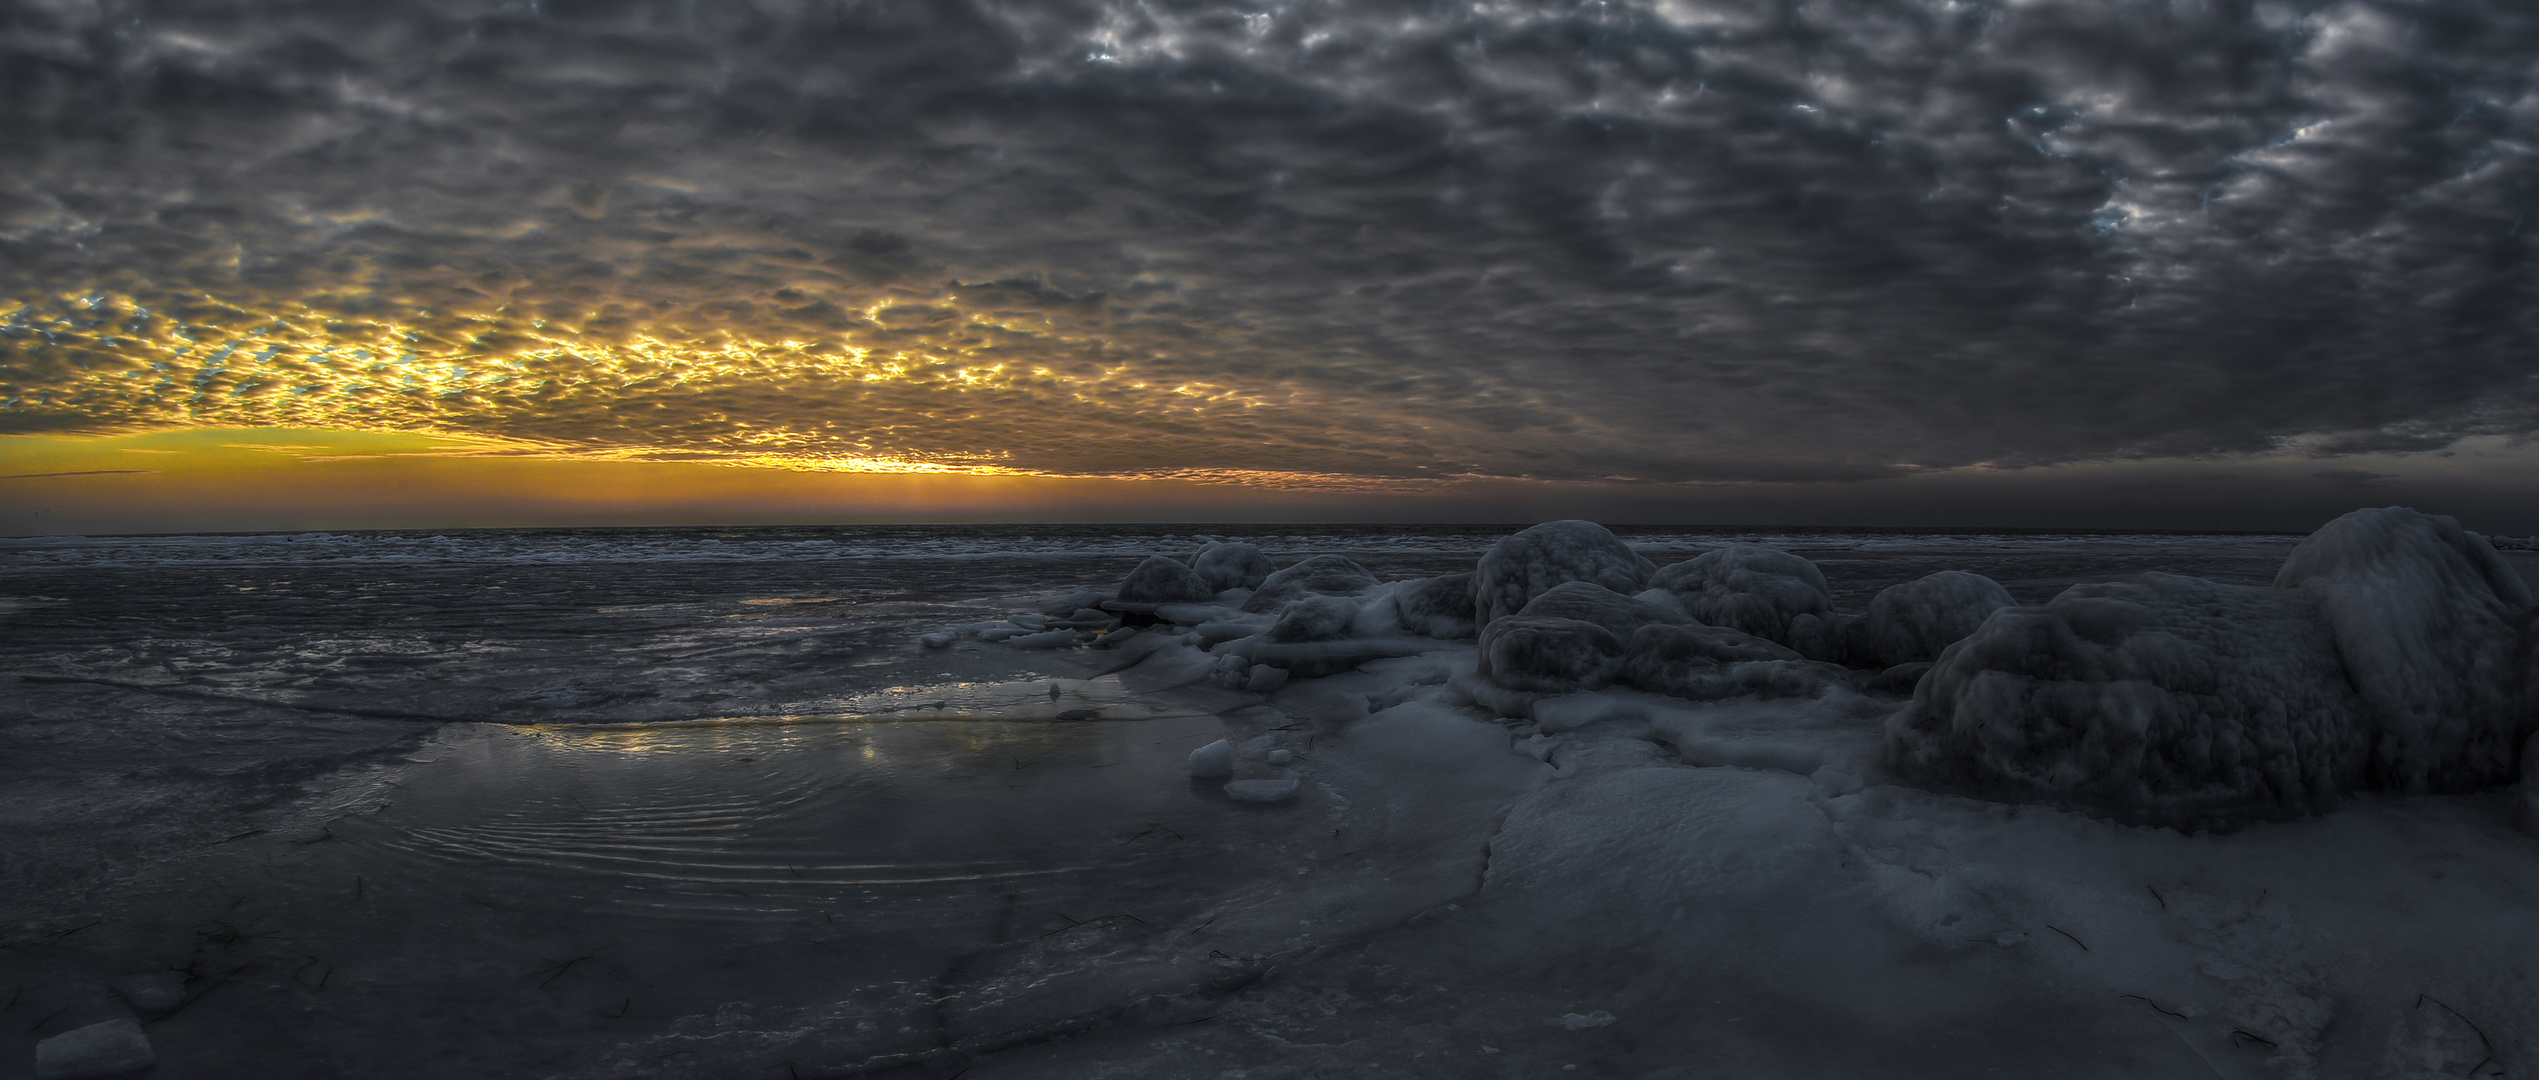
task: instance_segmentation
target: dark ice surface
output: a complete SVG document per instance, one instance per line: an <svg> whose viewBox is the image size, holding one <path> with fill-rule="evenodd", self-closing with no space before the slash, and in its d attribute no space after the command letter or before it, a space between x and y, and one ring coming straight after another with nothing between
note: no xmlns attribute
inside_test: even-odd
<svg viewBox="0 0 2539 1080"><path fill-rule="evenodd" d="M0 988L0 1078L30 1075L35 1040L120 1013L109 979L171 968L187 977L186 1004L147 1027L162 1059L151 1076L805 1076L893 1070L944 1076L1003 1057L1013 1075L1089 1014L1129 1036L1227 1016L1262 964L1232 937L1195 974L1158 950L1286 917L1277 901L1315 880L1329 946L1379 956L1407 918L1468 890L1479 863L1417 851L1416 827L1367 822L1403 782L1374 776L1283 807L1239 806L1184 774L1188 749L1221 736L1297 736L1251 696L1140 683L1101 650L1030 654L968 640L945 652L918 648L918 634L1029 610L1081 584L1109 585L1149 553L1185 555L1211 536L1259 542L1280 566L1311 554L1344 553L1390 580L1462 571L1506 529L1036 527L533 531L0 541ZM1986 573L2032 604L2071 584L2157 570L2263 585L2299 537L2012 534L1696 533L1618 530L1662 565L1731 538L1776 544L1820 563L1839 609L1858 611L1878 589L1943 568ZM1419 799L1488 815L1486 796L1441 781Z"/></svg>

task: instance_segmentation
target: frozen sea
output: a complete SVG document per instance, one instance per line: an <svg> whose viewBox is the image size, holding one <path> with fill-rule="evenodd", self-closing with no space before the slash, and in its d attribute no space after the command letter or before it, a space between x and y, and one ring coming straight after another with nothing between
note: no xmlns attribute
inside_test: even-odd
<svg viewBox="0 0 2539 1080"><path fill-rule="evenodd" d="M40 1039L136 1011L117 979L172 978L179 1005L138 1010L164 1077L569 1077L2502 1076L2539 1070L2539 841L2514 829L2509 793L2362 800L2323 817L2199 837L1712 760L1626 724L1554 735L1456 703L1442 688L1470 643L1254 694L1212 682L1198 649L1164 645L1024 651L966 636L948 650L921 648L920 635L1027 612L1213 538L1256 542L1278 563L1342 553L1388 581L1464 571L1510 527L912 526L59 538L0 540L0 1078L32 1075ZM1841 609L1942 568L1985 573L2030 605L2069 586L2155 570L2262 586L2299 536L1616 531L1662 566L1732 539L1772 544L1818 562ZM1190 749L1233 739L1245 774L1298 777L1292 801L1245 805L1187 774Z"/></svg>

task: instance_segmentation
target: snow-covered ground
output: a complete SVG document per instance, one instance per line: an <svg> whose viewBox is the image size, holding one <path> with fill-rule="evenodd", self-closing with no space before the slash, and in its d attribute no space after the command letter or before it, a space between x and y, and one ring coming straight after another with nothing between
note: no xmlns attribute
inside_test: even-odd
<svg viewBox="0 0 2539 1080"><path fill-rule="evenodd" d="M1563 534L1392 532L530 536L11 541L0 630L16 684L0 721L6 814L0 1077L31 1074L37 1041L107 1020L142 1019L163 1076L2281 1076L2502 1076L2539 1069L2539 839L2515 826L2521 795L2476 748L2530 730L2526 591L2503 560L2401 522L2295 558L2299 537ZM173 1014L109 986L152 971L181 980ZM1193 776L1191 752L1224 739L1232 775ZM2152 570L2209 580L2080 590ZM2494 601L2484 630L2456 597L2474 586ZM2074 754L2129 731L2149 752ZM2235 758L2186 737L2223 727Z"/></svg>

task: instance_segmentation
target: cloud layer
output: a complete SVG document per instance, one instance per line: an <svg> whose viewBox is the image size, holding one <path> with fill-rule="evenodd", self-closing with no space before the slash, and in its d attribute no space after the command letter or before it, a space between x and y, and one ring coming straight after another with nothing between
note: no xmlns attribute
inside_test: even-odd
<svg viewBox="0 0 2539 1080"><path fill-rule="evenodd" d="M1467 476L1670 481L1845 480L1956 466L2232 453L2420 450L2539 429L2539 285L2524 217L2539 201L2539 11L2512 3L1949 2L1335 3L596 2L241 5L29 0L0 26L0 432L124 431L183 425L411 430L514 440L571 453L870 468L988 468L1077 475L1177 475L1347 486Z"/></svg>

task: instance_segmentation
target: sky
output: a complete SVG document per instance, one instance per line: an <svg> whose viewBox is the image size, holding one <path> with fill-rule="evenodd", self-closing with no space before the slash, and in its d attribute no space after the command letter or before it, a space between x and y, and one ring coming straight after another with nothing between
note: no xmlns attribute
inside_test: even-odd
<svg viewBox="0 0 2539 1080"><path fill-rule="evenodd" d="M2411 504L2492 532L2539 533L2539 279L2524 215L2539 207L2539 8L2520 2L1740 0L1556 3L725 0L268 3L21 0L0 12L0 533L866 520L1528 520L1572 514L1651 523L2306 529L2354 506Z"/></svg>

